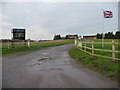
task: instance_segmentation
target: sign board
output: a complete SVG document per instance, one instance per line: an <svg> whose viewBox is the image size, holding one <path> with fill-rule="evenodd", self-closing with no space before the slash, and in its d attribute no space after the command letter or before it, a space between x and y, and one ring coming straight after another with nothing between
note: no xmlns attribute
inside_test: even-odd
<svg viewBox="0 0 120 90"><path fill-rule="evenodd" d="M25 40L25 29L12 29L13 36L13 40Z"/></svg>

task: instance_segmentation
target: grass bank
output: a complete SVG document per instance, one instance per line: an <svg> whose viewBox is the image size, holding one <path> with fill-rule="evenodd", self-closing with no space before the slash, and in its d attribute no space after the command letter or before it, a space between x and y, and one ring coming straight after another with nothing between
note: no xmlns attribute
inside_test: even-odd
<svg viewBox="0 0 120 90"><path fill-rule="evenodd" d="M7 45L3 45L0 50L1 50L2 54L1 55L3 56L16 53L28 51L37 50L44 48L50 47L63 45L73 43L74 40L64 40L64 41L50 42L43 42L39 43L41 42L35 43L31 43L30 48L26 47L24 46L26 45L15 45L14 48L10 47L9 50Z"/></svg>
<svg viewBox="0 0 120 90"><path fill-rule="evenodd" d="M112 79L120 82L120 72L117 71L120 71L120 67L118 66L120 66L120 62L116 61L112 61L111 59L108 59L100 57L94 57L96 56L92 57L92 56L81 51L74 47L70 49L69 54L69 55L79 63L84 65L89 68L93 70L102 73L100 74L104 74L108 77Z"/></svg>

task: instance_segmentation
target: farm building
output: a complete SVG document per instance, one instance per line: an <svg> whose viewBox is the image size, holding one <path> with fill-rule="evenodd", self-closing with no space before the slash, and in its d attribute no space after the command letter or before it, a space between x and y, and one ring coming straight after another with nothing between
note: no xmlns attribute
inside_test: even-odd
<svg viewBox="0 0 120 90"><path fill-rule="evenodd" d="M78 39L78 35L67 35L67 39L76 39L74 38Z"/></svg>
<svg viewBox="0 0 120 90"><path fill-rule="evenodd" d="M83 36L83 39L97 39L97 36L95 35L92 35L88 36Z"/></svg>

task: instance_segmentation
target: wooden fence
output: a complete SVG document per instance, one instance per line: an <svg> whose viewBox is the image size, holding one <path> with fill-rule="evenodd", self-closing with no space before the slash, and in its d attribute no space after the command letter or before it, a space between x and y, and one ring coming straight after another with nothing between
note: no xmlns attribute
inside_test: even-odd
<svg viewBox="0 0 120 90"><path fill-rule="evenodd" d="M114 40L111 42L103 42L105 43L99 42L92 42L94 41L90 42L80 42L85 45L83 47L83 45L80 47L77 46L77 48L84 52L89 54L93 56L96 56L108 58L114 60L120 60L120 59L115 57L115 56L116 53L120 53L120 51L116 50L115 49L115 45L120 43L116 42L114 42ZM112 50L100 49L98 49L94 48L94 44L112 44ZM99 51L103 51L110 52L112 53L112 57L100 55L94 53L95 50ZM92 46L92 48L86 46L86 44L91 44ZM89 52L85 49L89 49L93 51L91 52Z"/></svg>

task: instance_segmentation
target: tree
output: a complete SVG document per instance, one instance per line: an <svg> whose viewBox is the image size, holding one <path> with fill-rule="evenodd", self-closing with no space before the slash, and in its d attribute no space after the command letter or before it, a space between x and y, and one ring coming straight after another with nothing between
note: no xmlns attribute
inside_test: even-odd
<svg viewBox="0 0 120 90"><path fill-rule="evenodd" d="M105 35L104 39L108 39L108 33L105 33Z"/></svg>
<svg viewBox="0 0 120 90"><path fill-rule="evenodd" d="M102 34L97 33L97 39L102 39Z"/></svg>
<svg viewBox="0 0 120 90"><path fill-rule="evenodd" d="M62 39L60 35L55 35L54 38L54 40L58 40Z"/></svg>
<svg viewBox="0 0 120 90"><path fill-rule="evenodd" d="M69 39L69 35L67 35L66 34L65 39Z"/></svg>
<svg viewBox="0 0 120 90"><path fill-rule="evenodd" d="M117 31L115 34L115 38L118 39L120 39L120 31Z"/></svg>
<svg viewBox="0 0 120 90"><path fill-rule="evenodd" d="M117 31L114 35L113 32L109 32L104 34L104 39L120 39L120 31ZM103 32L102 34L97 33L97 39L102 39Z"/></svg>
<svg viewBox="0 0 120 90"><path fill-rule="evenodd" d="M108 39L115 39L115 34L114 36L113 32L107 32L109 33L105 33L105 37L103 38Z"/></svg>

